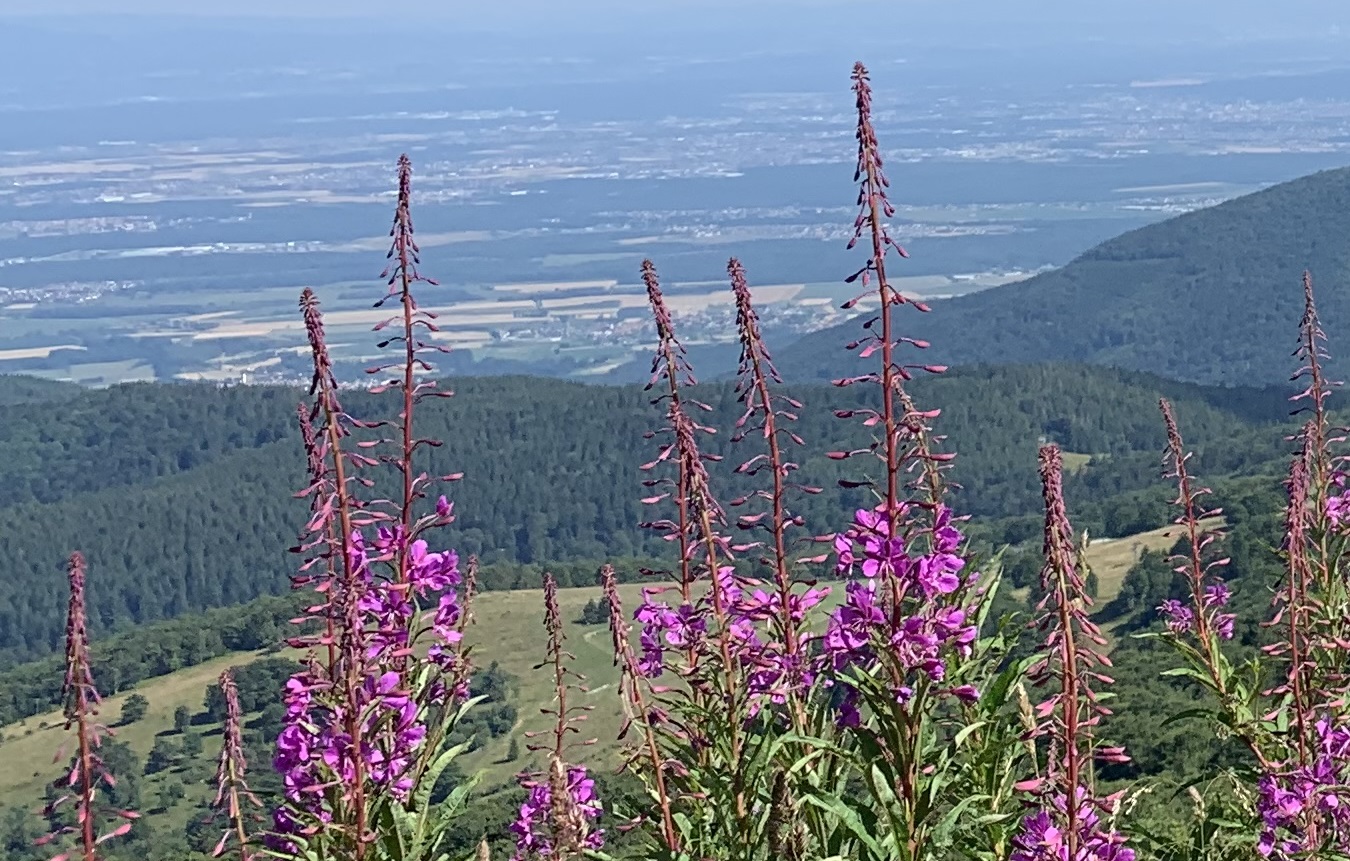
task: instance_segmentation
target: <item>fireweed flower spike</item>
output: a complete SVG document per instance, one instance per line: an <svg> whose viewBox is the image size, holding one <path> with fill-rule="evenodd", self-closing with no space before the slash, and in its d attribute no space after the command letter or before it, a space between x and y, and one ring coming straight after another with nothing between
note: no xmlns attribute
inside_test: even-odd
<svg viewBox="0 0 1350 861"><path fill-rule="evenodd" d="M909 255L891 236L885 221L896 212L886 193L889 186L872 118L872 94L868 70L860 63L856 63L852 75L857 115L857 162L853 179L859 184L854 234L847 247L852 248L866 236L870 241L870 254L865 265L846 279L849 284L859 280L864 288L872 286L880 306L876 316L863 323L867 334L847 347L859 350L860 359L880 352L881 368L877 371L834 381L836 386L846 387L859 383L872 383L881 387L881 411L866 407L835 411L842 418L862 417L867 427L879 428L880 439L864 450L830 453L837 460L868 452L878 455L885 468L884 486L878 491L884 501L891 534L899 533L900 517L901 474L911 462L919 466L930 505L937 506L945 489L940 473L952 456L932 451L926 423L937 416L937 411L918 411L903 386L918 371L941 373L945 367L928 364L907 364L897 361L896 349L902 345L924 350L928 343L895 334L894 308L908 304L925 313L928 306L909 300L888 283L885 257L891 249L903 258ZM849 310L868 295L869 290L845 302L842 307Z"/></svg>
<svg viewBox="0 0 1350 861"><path fill-rule="evenodd" d="M748 769L754 758L750 751L769 737L755 735L748 725L765 701L772 702L772 672L762 672L766 654L762 623L773 603L736 572L734 555L746 549L723 534L726 517L711 488L708 464L721 459L700 450L699 437L716 431L693 417L712 408L687 394L694 381L651 261L643 261L642 273L659 339L649 388L665 383L652 404L665 406L666 426L650 436L662 436L661 449L644 471L666 463L672 475L644 480L644 486L660 491L643 502L654 505L672 499L677 517L644 524L660 530L680 549L679 604L673 607L657 597L674 589L648 589L633 618L641 625L639 671L652 680L671 669L680 677L681 689L660 691L661 735L673 743L668 757L679 766L680 791L670 795L690 800L698 810L687 814L697 821L717 820L716 833L692 835L684 831L684 852L700 851L688 841L697 840L707 847L748 846L759 840L760 819L752 814ZM718 774L719 793L709 793L696 774ZM767 696L757 696L756 681Z"/></svg>
<svg viewBox="0 0 1350 861"><path fill-rule="evenodd" d="M1266 693L1279 704L1266 718L1279 718L1290 726L1276 762L1261 760L1262 777L1258 785L1257 808L1262 824L1256 847L1261 855L1278 859L1350 855L1350 726L1346 712L1347 599L1340 567L1346 478L1329 446L1344 439L1331 437L1325 400L1337 383L1325 380L1321 365L1328 355L1313 299L1311 278L1305 273L1303 284L1305 310L1300 325L1300 343L1296 355L1303 364L1294 378L1306 380L1306 388L1292 400L1308 402L1300 412L1310 413L1302 431L1293 438L1301 445L1289 468L1282 553L1286 572L1274 599L1275 614L1266 625L1282 635L1262 650L1284 664L1283 681Z"/></svg>
<svg viewBox="0 0 1350 861"><path fill-rule="evenodd" d="M771 636L762 641L756 638L746 644L754 651L744 657L752 666L748 680L751 695L777 703L789 702L791 716L799 730L805 722L803 697L814 678L808 658L809 638L804 625L806 614L827 597L829 589L817 589L808 582L805 592L798 591L791 568L789 531L803 527L804 519L788 510L788 492L815 494L821 490L790 480L799 465L788 458L787 446L804 446L803 439L789 428L803 404L770 388L782 383L763 339L743 266L733 257L727 267L735 300L741 353L737 391L744 408L736 423L733 443L762 438L763 450L741 463L735 472L752 477L766 471L770 474L770 488L757 490L730 503L731 507L741 507L756 499L767 505L764 511L741 515L736 522L739 529L761 533L768 538L768 553L759 560L773 572L773 594L757 589L744 603L743 612L756 622L768 622Z"/></svg>
<svg viewBox="0 0 1350 861"><path fill-rule="evenodd" d="M732 626L740 589L732 567L732 544L718 532L726 517L712 490L707 464L721 458L701 452L697 436L716 432L693 418L690 408L706 413L711 407L686 395L685 389L695 384L691 369L684 357L684 348L675 336L672 319L663 297L653 264L644 260L642 272L658 334L658 346L650 388L664 380L666 391L651 402L666 405L667 426L651 436L664 436L657 458L642 467L646 472L672 460L675 476L644 480L644 486L662 488L664 492L643 501L655 505L673 496L678 520L660 520L643 525L665 532L667 539L677 543L680 551L680 605L675 608L651 599L660 592L651 589L634 616L643 623L643 663L653 677L660 674L666 645L687 653L687 662L680 672L692 676L710 646L722 660L722 669L715 674L724 683L729 701L736 699L738 663L727 638L720 635ZM714 627L711 645L704 609L710 610ZM708 585L705 592L695 595L695 583L701 579Z"/></svg>
<svg viewBox="0 0 1350 861"><path fill-rule="evenodd" d="M1285 578L1275 597L1276 615L1266 624L1284 635L1262 650L1281 660L1285 667L1284 681L1266 693L1280 703L1290 727L1280 762L1261 761L1263 774L1258 786L1257 809L1263 823L1256 847L1262 856L1284 859L1300 858L1319 851L1350 854L1350 729L1344 709L1346 684L1337 669L1344 657L1344 640L1334 634L1344 623L1337 610L1338 603L1320 589L1313 559L1313 522L1317 514L1312 505L1310 486L1317 458L1311 448L1317 434L1311 423L1300 436L1302 451L1291 460L1285 521Z"/></svg>
<svg viewBox="0 0 1350 861"><path fill-rule="evenodd" d="M1038 629L1046 634L1040 657L1028 673L1035 682L1056 691L1034 708L1036 726L1029 736L1047 743L1046 774L1019 785L1034 795L1038 809L1024 818L1013 842L1011 861L1064 861L1068 859L1101 859L1105 861L1132 861L1135 852L1124 845L1125 839L1102 822L1100 817L1114 813L1120 797L1099 798L1095 791L1092 761L1128 762L1122 748L1097 746L1092 734L1110 711L1102 705L1091 683L1110 684L1112 680L1098 669L1111 666L1108 658L1097 650L1106 643L1096 625L1087 617L1088 598L1063 497L1061 456L1057 447L1047 445L1040 450L1039 460L1045 506L1042 582L1044 596L1039 605Z"/></svg>
<svg viewBox="0 0 1350 861"><path fill-rule="evenodd" d="M900 365L894 355L897 346L927 347L925 343L897 336L893 324L894 307L911 303L888 283L885 266L888 250L908 256L890 236L883 220L894 214L871 114L872 97L868 72L859 62L852 75L857 111L857 149L858 213L850 249L867 234L871 240L869 261L847 281L874 279L881 310L863 325L871 333L849 348L861 347L862 358L880 352L880 371L835 381L841 388L864 382L881 386L881 412L866 407L835 411L840 418L862 417L867 428L880 428L881 438L866 449L829 454L838 460L869 452L881 459L886 473L879 506L857 512L851 527L832 537L839 575L863 577L847 584L845 603L833 614L824 639L824 654L836 673L850 666L869 667L884 659L893 697L902 704L912 699L917 685L940 685L947 676L946 655L966 657L975 638L974 607L964 604L964 595L974 579L958 551L963 539L948 508L940 502L944 491L940 471L953 456L933 453L926 423L937 411L918 413L903 386L917 367L936 374L942 367ZM902 498L901 473L913 465L920 466L924 501L912 504ZM854 693L848 689L840 702L843 721L852 724L859 720ZM865 292L844 304L847 309L866 296ZM869 482L841 481L847 487Z"/></svg>
<svg viewBox="0 0 1350 861"><path fill-rule="evenodd" d="M1178 494L1172 503L1180 510L1175 522L1185 530L1187 552L1169 559L1185 579L1190 593L1189 606L1174 600L1167 601L1158 609L1173 633L1194 633L1199 648L1220 696L1226 696L1224 676L1215 638L1226 640L1232 639L1235 616L1223 610L1229 602L1230 594L1227 584L1215 574L1228 564L1227 558L1210 558L1209 548L1222 538L1222 531L1204 528L1201 522L1220 516L1222 510L1204 508L1203 499L1211 493L1208 488L1196 486L1187 466L1192 454L1186 451L1170 402L1162 398L1159 403L1165 425L1168 442L1164 458L1167 469L1166 477L1176 480Z"/></svg>
<svg viewBox="0 0 1350 861"><path fill-rule="evenodd" d="M615 663L620 673L620 698L624 713L624 722L618 737L622 743L635 725L640 728L642 736L629 747L624 767L650 779L650 791L660 812L662 846L672 857L678 853L680 845L675 826L666 778L667 766L656 735L660 710L653 706L650 684L631 645L631 628L625 617L613 566L606 564L601 570L600 575L603 591L609 607L609 620Z"/></svg>
<svg viewBox="0 0 1350 861"><path fill-rule="evenodd" d="M398 192L395 213L390 231L391 244L387 257L391 264L380 274L386 281L388 293L374 304L377 309L395 297L400 303L400 313L376 324L376 332L397 326L397 333L387 337L377 345L381 350L396 343L402 352L399 361L368 369L369 375L395 371L399 376L371 389L372 393L381 394L390 389L398 390L402 403L396 426L398 437L396 454L382 456L379 460L395 469L401 477L401 497L392 504L391 525L395 538L387 551L396 559L394 575L397 582L406 583L409 576L408 548L421 527L449 523L448 510L435 521L418 521L413 507L424 497L431 478L426 474L417 472L414 465L420 449L441 446L440 441L415 437L413 421L415 407L427 397L449 397L453 393L436 390L436 381L417 377L434 371L433 365L423 358L424 353L449 353L448 347L427 342L426 337L439 331L434 313L419 308L412 287L419 283L436 286L437 282L420 273L420 250L415 242L411 210L412 164L405 154L398 161ZM374 428L385 427L388 422L374 422L364 426ZM442 476L441 481L455 481L461 475Z"/></svg>
<svg viewBox="0 0 1350 861"><path fill-rule="evenodd" d="M252 856L246 827L244 801L255 807L261 808L261 802L250 789L245 778L247 767L242 738L242 717L236 684L231 670L225 670L218 679L226 705L226 716L223 728L221 751L219 755L216 776L217 792L212 804L217 813L225 817L228 826L212 852L213 858L222 855L231 836L236 841L240 861L248 861Z"/></svg>
<svg viewBox="0 0 1350 861"><path fill-rule="evenodd" d="M583 719L586 708L569 705L568 696L574 684L585 681L567 667L573 657L564 647L565 638L557 601L557 584L551 572L544 576L545 626L548 636L548 660L535 669L549 666L553 672L556 706L543 712L554 716L551 748L531 746L532 750L547 749L548 767L547 773L522 775L519 782L529 793L510 829L515 836L517 849L512 861L527 861L534 858L569 859L603 846L603 831L592 829L591 821L599 817L603 809L584 766L568 764L569 736L579 732L576 724Z"/></svg>
<svg viewBox="0 0 1350 861"><path fill-rule="evenodd" d="M664 539L675 544L679 561L678 577L679 607L673 610L666 602L651 600L669 588L655 587L644 592L644 601L635 618L643 624L642 642L644 674L655 679L665 670L665 646L676 647L684 656L683 673L693 672L698 660L697 642L703 631L701 624L694 624L696 538L687 471L681 467L674 470L674 475L643 479L643 485L649 492L642 504L656 506L670 499L675 509L675 518L661 518L644 522L642 526L662 533ZM675 436L680 426L687 428L682 388L695 383L683 346L675 336L670 313L664 302L655 268L650 260L643 260L642 275L655 323L658 342L647 391L665 383L651 401L652 405L666 405L667 427L646 433L647 438L663 438L657 457L640 468L649 473L679 454Z"/></svg>
<svg viewBox="0 0 1350 861"><path fill-rule="evenodd" d="M326 631L322 640L295 638L290 644L300 648L322 644L328 652L329 681L336 681L337 653L341 609L352 601L354 592L359 586L350 563L353 554L348 541L354 529L353 514L359 504L353 493L354 473L360 462L349 456L342 442L352 433L337 394L339 386L333 373L318 299L308 287L302 291L300 306L310 346L314 371L309 392L314 402L299 415L309 474L309 486L298 495L310 499L310 515L299 545L293 550L307 557L292 581L293 588L313 588L323 602L307 609L310 617L320 617ZM319 567L324 573L317 577L310 572Z"/></svg>
<svg viewBox="0 0 1350 861"><path fill-rule="evenodd" d="M871 113L872 97L868 72L859 62L852 75L856 106L858 208L850 249L867 235L871 241L868 262L846 280L873 286L880 306L877 315L863 323L868 334L848 346L864 357L880 353L880 370L835 381L842 388L865 382L881 387L881 411L865 406L834 411L839 418L862 418L864 425L880 433L866 449L829 453L834 460L869 453L880 459L886 476L877 492L882 502L873 509L857 512L852 527L832 537L840 575L861 574L865 580L850 582L844 604L833 614L823 642L825 654L836 674L848 666L870 667L884 657L892 695L902 705L914 697L916 672L925 677L924 685L940 685L948 673L944 653L967 657L977 632L971 623L975 608L964 605L963 597L974 576L961 573L966 561L955 552L963 539L942 499L945 491L941 473L953 456L935 453L927 424L939 411L919 412L903 386L917 369L940 374L941 366L902 365L895 356L897 346L927 347L927 343L895 334L894 308L911 303L886 278L887 251L909 256L890 236L884 220L894 214ZM852 725L861 721L856 689L846 684L838 702L842 722ZM901 473L917 465L922 502L914 505L902 499ZM840 480L845 488L877 482ZM843 305L849 309L868 295L866 291Z"/></svg>
<svg viewBox="0 0 1350 861"><path fill-rule="evenodd" d="M350 438L352 423L342 409L317 296L307 287L299 300L315 367L309 391L314 403L301 424L311 482L302 494L310 497L311 516L297 551L306 555L296 586L314 582L309 570L321 565L328 575L314 587L321 603L309 608L309 618L321 618L326 632L320 639L300 637L292 640L292 646L323 645L330 661L324 666L312 661L287 686L287 723L279 735L273 765L281 773L287 804L273 811L275 834L269 836L269 845L277 851L294 851L299 847L283 835L312 835L320 831L343 832L359 861L367 848L367 768L360 751L366 746L359 715L366 643L360 608L369 581L363 540L355 524L362 505L353 492L357 469L370 463L370 459L344 448L343 440Z"/></svg>
<svg viewBox="0 0 1350 861"><path fill-rule="evenodd" d="M1172 503L1180 511L1173 522L1184 529L1184 550L1168 559L1185 581L1190 600L1166 599L1157 609L1168 633L1164 637L1186 663L1190 676L1206 687L1218 701L1226 728L1240 739L1264 769L1271 766L1265 748L1264 732L1252 721L1251 696L1258 688L1259 669L1251 665L1252 679L1239 677L1220 644L1234 637L1235 614L1227 611L1232 592L1220 575L1229 561L1214 550L1225 533L1204 523L1221 516L1221 510L1204 506L1210 489L1197 486L1188 466L1192 455L1186 451L1171 404L1165 398L1159 401L1168 442L1164 453L1165 476L1175 481L1178 492Z"/></svg>
<svg viewBox="0 0 1350 861"><path fill-rule="evenodd" d="M1304 309L1299 328L1299 344L1294 354L1301 366L1291 379L1305 381L1305 388L1291 399L1295 403L1304 402L1298 412L1312 413L1304 431L1314 458L1311 467L1310 482L1319 503L1326 492L1332 479L1333 464L1329 455L1330 433L1326 402L1334 389L1340 386L1339 382L1326 379L1322 365L1330 357L1326 348L1326 334L1321 326L1315 303L1311 273L1304 271L1302 281Z"/></svg>
<svg viewBox="0 0 1350 861"><path fill-rule="evenodd" d="M646 386L648 390L659 387L659 392L650 402L656 406L665 405L667 426L648 434L649 438L662 438L657 458L642 467L645 472L674 460L674 477L645 480L643 486L662 490L642 502L654 506L670 499L675 503L677 520L659 520L642 525L664 533L666 540L677 543L680 555L679 588L684 605L694 601L700 521L705 513L714 523L723 521L723 513L708 489L706 462L717 459L698 450L697 434L714 432L712 428L698 423L690 416L690 409L706 412L712 408L685 393L697 383L683 345L675 334L673 319L664 299L654 265L650 260L643 260L641 271L657 333L657 348L653 358L651 378Z"/></svg>
<svg viewBox="0 0 1350 861"><path fill-rule="evenodd" d="M884 478L839 481L844 488L871 487L879 503L856 512L848 528L822 539L832 542L837 575L846 580L844 603L831 612L819 648L818 671L837 725L826 732L854 744L870 745L884 737L886 753L858 775L868 787L872 806L886 811L887 833L880 857L921 858L936 828L949 831L952 823L940 824L937 808L962 805L956 766L964 751L941 756L933 752L955 733L979 746L988 738L978 726L959 730L978 708L994 664L992 643L977 655L979 624L992 591L971 563L958 518L944 501L948 488L944 474L955 455L939 452L929 426L939 410L919 411L904 386L919 372L942 373L942 366L905 363L899 350L927 348L928 344L897 333L896 308L912 303L889 284L886 267L889 252L907 256L889 234L885 221L894 214L872 117L872 95L867 70L858 63L852 77L856 108L858 213L849 247L870 238L867 263L847 279L870 288L844 304L847 310L872 294L880 309L863 323L865 336L847 346L863 357L880 357L880 368L834 382L841 389L861 384L880 387L878 398L859 392L850 408L834 410L839 419L860 419L874 436L865 448L827 453L835 461L866 454L880 461Z"/></svg>
<svg viewBox="0 0 1350 861"><path fill-rule="evenodd" d="M317 301L308 289L301 301L315 365L312 409L301 412L302 436L309 465L311 517L298 551L308 556L296 585L312 585L321 602L310 610L325 632L316 638L295 637L293 644L321 648L326 664L314 656L286 685L286 720L278 739L274 767L281 773L286 804L274 811L274 832L266 841L274 853L312 852L316 840L358 861L383 839L402 839L369 826L389 804L411 805L418 782L432 780L444 770L443 742L453 728L456 703L467 697L469 668L463 634L468 621L459 598L459 559L453 551L433 551L423 535L453 522L453 503L441 496L426 514L415 510L433 480L413 465L421 449L439 444L413 436L413 409L424 396L440 395L415 377L433 369L420 355L430 348L418 338L435 327L412 299L411 284L431 281L419 275L409 207L411 166L405 157L399 164L399 192L390 257L395 258L384 299L398 296L404 313L375 327L401 321L402 333L383 342L401 344L400 377L377 391L395 387L403 393L397 454L375 457L360 453L382 443L368 434L391 423L358 421L342 413ZM355 491L375 484L357 470L391 464L402 477L403 493L398 500L363 501ZM320 565L326 577L306 573Z"/></svg>
<svg viewBox="0 0 1350 861"><path fill-rule="evenodd" d="M62 691L66 731L75 730L76 753L68 771L55 785L66 791L44 808L44 815L51 817L68 801L74 800L76 826L63 826L36 841L38 845L46 845L69 833L78 833L77 852L64 852L55 856L51 861L66 861L75 853L84 861L96 861L97 845L128 833L139 814L125 810L102 810L95 802L98 783L114 786L115 780L98 753L103 737L112 732L97 722L98 708L101 701L92 677L85 609L86 566L82 553L74 552L69 558L67 570L69 593L66 632L65 673ZM110 814L124 821L100 836L98 820Z"/></svg>
<svg viewBox="0 0 1350 861"><path fill-rule="evenodd" d="M1282 639L1263 647L1262 651L1283 661L1286 667L1285 680L1265 693L1271 696L1288 698L1298 764L1307 765L1309 730L1314 723L1313 713L1317 696L1317 666L1314 641L1318 598L1309 548L1309 501L1312 469L1311 432L1305 432L1302 437L1303 450L1292 459L1287 483L1288 499L1285 512L1284 535L1285 576L1272 601L1276 611L1267 625L1279 629L1283 635Z"/></svg>

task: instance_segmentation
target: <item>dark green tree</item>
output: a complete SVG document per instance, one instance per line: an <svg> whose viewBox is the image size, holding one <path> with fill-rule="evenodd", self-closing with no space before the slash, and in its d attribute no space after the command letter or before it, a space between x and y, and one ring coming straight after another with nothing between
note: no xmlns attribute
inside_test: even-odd
<svg viewBox="0 0 1350 861"><path fill-rule="evenodd" d="M149 703L146 697L138 693L133 693L123 703L118 723L119 727L129 725L143 719L148 711Z"/></svg>
<svg viewBox="0 0 1350 861"><path fill-rule="evenodd" d="M196 732L188 731L182 736L182 752L183 756L190 759L194 759L198 757L202 754L204 747L203 739L201 734Z"/></svg>
<svg viewBox="0 0 1350 861"><path fill-rule="evenodd" d="M181 748L168 739L160 736L155 741L145 763L144 774L152 775L168 769L175 765L181 752Z"/></svg>

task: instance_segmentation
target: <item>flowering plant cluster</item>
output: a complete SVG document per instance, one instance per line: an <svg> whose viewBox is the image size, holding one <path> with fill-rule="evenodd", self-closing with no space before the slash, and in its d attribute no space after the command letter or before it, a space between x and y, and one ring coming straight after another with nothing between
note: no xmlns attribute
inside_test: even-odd
<svg viewBox="0 0 1350 861"><path fill-rule="evenodd" d="M745 267L734 257L726 265L740 343L732 476L741 495L722 502L708 414L652 260L641 267L657 339L648 389L660 416L653 459L641 467L649 527L670 543L670 565L627 612L613 567L601 569L624 722L622 767L646 788L639 802L601 800L601 763L582 764L585 679L572 669L554 577L544 576L546 660L554 695L533 768L518 775L513 861L622 857L655 859L1133 861L1158 841L1131 826L1131 803L1141 793L1108 785L1100 774L1131 759L1111 738L1111 644L1093 616L1085 551L1068 518L1061 451L1049 444L1038 452L1044 511L1040 576L1030 625L993 615L1001 561L973 555L936 409L919 408L909 382L946 369L921 360L927 343L901 334L901 312L929 310L892 287L886 267L907 254L889 233L894 210L872 114L871 77L860 63L851 75L856 113L858 212L849 248L862 243L867 260L847 279L876 310L850 347L869 368L834 383L864 393L836 417L856 421L867 441L827 458L860 466L839 484L866 497L848 522L812 531L797 506L821 489L799 480L802 439L792 428L805 405L785 393L762 333ZM447 861L446 837L474 791L474 779L432 792L465 747L450 738L474 703L467 641L477 566L436 539L455 520L454 505L434 487L459 475L429 476L413 416L425 398L449 396L430 380L436 323L412 295L423 277L411 219L411 163L401 158L385 301L399 309L377 327L399 360L369 370L385 379L373 391L399 407L393 420L358 419L343 410L317 297L306 288L300 302L314 369L307 400L296 409L310 478L296 585L314 597L291 644L307 655L284 689L285 718L272 763L282 782L267 829L255 827L235 683L221 676L226 711L214 806L226 823L215 852L311 861ZM1167 476L1176 482L1178 588L1156 608L1159 625L1147 635L1179 657L1167 675L1193 687L1202 706L1175 717L1208 719L1220 739L1237 739L1245 761L1225 764L1224 816L1211 818L1198 781L1196 839L1165 857L1350 858L1350 588L1339 563L1350 532L1350 485L1326 403L1336 384L1324 379L1325 339L1305 276L1298 400L1308 414L1290 466L1280 554L1285 568L1254 660L1234 657L1244 623L1226 575L1219 515L1196 480L1171 404L1161 401ZM73 799L76 822L58 826L47 842L74 835L85 861L107 840L130 833L137 814L96 804L96 787L114 782L97 754L100 738L84 620L84 559L71 557L65 715L80 747L48 813Z"/></svg>
<svg viewBox="0 0 1350 861"><path fill-rule="evenodd" d="M311 513L299 551L307 556L295 582L320 598L306 616L318 633L295 636L289 645L308 649L307 661L285 686L286 722L278 737L273 765L282 777L284 800L273 809L273 828L261 837L267 852L282 857L364 857L368 854L433 857L445 834L431 825L464 802L469 786L461 787L433 811L431 788L461 749L447 744L456 721L468 706L469 661L464 637L476 563L470 559L467 580L454 550L433 550L426 536L454 522L453 505L443 494L425 507L432 478L417 468L421 449L439 444L414 435L414 410L424 398L443 395L423 373L433 368L421 354L442 349L425 342L426 333L436 331L433 315L418 308L412 289L419 282L435 284L421 275L410 212L411 163L401 158L386 294L376 305L397 298L402 312L376 326L396 330L381 345L397 344L403 361L370 369L373 375L394 371L374 392L395 395L403 407L395 421L363 421L347 415L341 406L317 299L307 288L300 301L313 357L312 403L298 409L311 483L301 495L309 500ZM363 500L361 491L377 485L362 472L383 466L393 467L402 491L392 499Z"/></svg>

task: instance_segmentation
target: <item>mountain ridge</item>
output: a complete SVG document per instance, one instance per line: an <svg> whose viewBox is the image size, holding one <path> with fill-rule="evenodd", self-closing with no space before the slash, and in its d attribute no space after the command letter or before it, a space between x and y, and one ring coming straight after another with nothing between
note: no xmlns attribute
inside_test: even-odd
<svg viewBox="0 0 1350 861"><path fill-rule="evenodd" d="M968 295L933 301L929 314L901 313L897 325L905 336L931 342L920 361L950 365L1079 362L1142 371L1177 380L1216 385L1287 383L1302 310L1301 274L1311 270L1324 327L1332 332L1350 318L1350 291L1341 288L1350 278L1350 167L1320 172L1122 234L1084 252L1064 267L1021 281ZM778 369L790 380L820 380L850 375L855 364L838 345L858 338L861 318L810 334L776 351ZM1327 370L1342 379L1350 372L1350 348L1338 352L1333 341Z"/></svg>

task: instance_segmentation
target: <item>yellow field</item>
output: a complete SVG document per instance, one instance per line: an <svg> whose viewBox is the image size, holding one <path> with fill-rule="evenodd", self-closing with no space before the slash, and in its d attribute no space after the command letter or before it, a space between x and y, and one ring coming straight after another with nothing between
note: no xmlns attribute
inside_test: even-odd
<svg viewBox="0 0 1350 861"><path fill-rule="evenodd" d="M531 282L495 284L491 287L494 291L506 293L544 293L562 290L589 288L604 289L612 289L618 287L618 280L592 280L590 281Z"/></svg>
<svg viewBox="0 0 1350 861"><path fill-rule="evenodd" d="M516 316L518 312L546 312L550 318L603 318L622 310L645 307L648 301L646 294L634 288L631 292L611 293L617 281L588 282L547 282L498 285L498 289L513 295L556 292L574 287L595 287L595 294L557 296L538 300L521 298L503 300L479 299L423 307L438 316L439 339L483 344L490 339L490 329L526 325L545 318ZM301 340L304 326L299 316L264 320L239 319L240 311L219 311L182 317L177 321L199 329L186 335L196 341L283 336ZM675 314L694 314L716 306L731 306L734 301L729 289L720 287L703 292L666 297L668 306ZM371 327L391 316L388 309L331 310L324 314L325 326L331 330L343 327ZM762 305L794 301L805 289L804 283L752 286L752 296ZM188 334L177 328L165 331L145 330L135 333L139 337L169 336L180 337Z"/></svg>
<svg viewBox="0 0 1350 861"><path fill-rule="evenodd" d="M69 344L41 347L4 350L0 350L0 361L42 358L47 358L54 352L66 350L87 350L84 346Z"/></svg>

